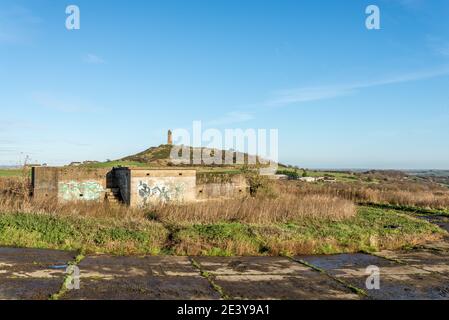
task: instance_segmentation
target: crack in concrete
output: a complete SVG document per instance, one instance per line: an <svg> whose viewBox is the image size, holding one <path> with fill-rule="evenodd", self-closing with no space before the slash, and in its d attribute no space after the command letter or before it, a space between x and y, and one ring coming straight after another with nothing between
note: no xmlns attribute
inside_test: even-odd
<svg viewBox="0 0 449 320"><path fill-rule="evenodd" d="M214 275L206 271L204 271L200 263L196 261L193 257L189 257L189 259L193 267L197 269L202 277L206 279L209 283L213 289L213 290L217 292L223 300L229 300L231 299L230 295L227 294L223 288L216 283L215 283L214 279Z"/></svg>
<svg viewBox="0 0 449 320"><path fill-rule="evenodd" d="M325 275L331 279L341 284L346 288L350 290L360 296L364 298L370 298L366 291L350 284L345 281L342 280L335 277L330 274L325 270L316 266L305 261L300 259L296 259L288 256L286 257L295 262L303 265L313 270L314 271L321 273Z"/></svg>
<svg viewBox="0 0 449 320"><path fill-rule="evenodd" d="M63 282L59 291L49 296L49 300L58 300L62 298L66 293L68 290L67 288L72 278L70 274L66 274L65 278L64 276ZM68 262L67 265L70 266L76 266L85 258L84 254L80 253L74 258L74 260Z"/></svg>
<svg viewBox="0 0 449 320"><path fill-rule="evenodd" d="M376 254L377 253L372 253L371 255L376 257L379 258L399 264L405 266L418 269L425 272L435 275L442 276L448 279L447 274L438 271L427 269L421 266L417 265L411 265L406 262L399 259L384 256ZM410 250L410 252L413 252L415 250Z"/></svg>

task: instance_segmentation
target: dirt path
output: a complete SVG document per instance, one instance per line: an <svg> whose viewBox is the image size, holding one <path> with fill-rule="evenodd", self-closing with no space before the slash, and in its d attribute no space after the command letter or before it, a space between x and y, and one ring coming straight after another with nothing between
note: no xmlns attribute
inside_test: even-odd
<svg viewBox="0 0 449 320"><path fill-rule="evenodd" d="M374 255L360 254L347 254L327 256L269 257L184 257L165 256L161 257L134 257L88 256L76 263L80 273L80 289L66 290L63 284L68 282L66 271L67 264L74 261L77 253L47 250L0 248L0 299L47 299L51 296L63 299L449 299L449 241L442 241L409 252L379 252ZM367 290L366 285L368 266L375 266L379 268L380 276L380 289Z"/></svg>

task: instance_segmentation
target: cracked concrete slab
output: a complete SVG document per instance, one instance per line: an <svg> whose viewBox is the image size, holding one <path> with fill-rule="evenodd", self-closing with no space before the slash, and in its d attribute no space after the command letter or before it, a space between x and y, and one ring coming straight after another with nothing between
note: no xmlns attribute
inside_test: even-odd
<svg viewBox="0 0 449 320"><path fill-rule="evenodd" d="M370 298L386 300L387 299L449 299L449 290L448 283L441 282L441 277L436 276L430 272L410 265L405 265L376 256L364 254L340 254L342 255L320 256L303 256L295 257L326 271L330 275L349 284L365 291ZM380 289L367 289L366 282L370 274L366 269L370 266L375 266L379 268L380 274Z"/></svg>
<svg viewBox="0 0 449 320"><path fill-rule="evenodd" d="M88 256L78 264L80 271L80 289L67 292L62 299L111 299L115 300L126 299L142 299L146 300L155 299L219 299L220 295L215 291L207 280L200 275L199 271L194 268L187 257L124 257L102 256Z"/></svg>
<svg viewBox="0 0 449 320"><path fill-rule="evenodd" d="M229 257L225 258L217 257L198 257L194 259L200 264L202 269L212 275L215 283L221 287L231 298L238 299L318 299L359 299L360 297L349 289L325 275L287 258L275 257Z"/></svg>
<svg viewBox="0 0 449 320"><path fill-rule="evenodd" d="M429 272L437 273L445 276L447 281L449 282L449 255L447 252L443 252L436 250L424 250L402 251L395 252L385 250L376 254L388 259L395 260L413 267L428 271Z"/></svg>
<svg viewBox="0 0 449 320"><path fill-rule="evenodd" d="M68 252L52 250L30 249L0 248L0 299L20 299L35 300L48 299L52 293L58 292L65 277L65 267L60 268L73 260L76 254ZM58 266L58 268L53 267Z"/></svg>
<svg viewBox="0 0 449 320"><path fill-rule="evenodd" d="M331 256L300 256L295 259L304 261L326 271L330 277L305 265L284 257L194 257L205 273L232 298L239 299L358 299L363 298L335 279L365 290L365 283L367 278L366 267L373 265L381 268L380 290L366 290L372 299L449 299L448 255L445 242L432 244L432 248L398 252L385 251L378 253L386 258L363 254L347 254ZM87 256L78 264L81 274L80 290L68 290L62 299L102 299L107 300L134 299L220 299L220 295L192 264L188 257L161 256L137 257L124 257L101 255ZM50 250L0 248L0 299L48 299L50 295L59 292L64 280L66 263L75 259L76 253Z"/></svg>

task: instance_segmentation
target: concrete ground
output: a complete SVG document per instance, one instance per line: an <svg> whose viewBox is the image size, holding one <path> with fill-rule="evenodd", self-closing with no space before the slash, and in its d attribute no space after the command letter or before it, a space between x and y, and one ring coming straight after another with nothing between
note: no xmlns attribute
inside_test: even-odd
<svg viewBox="0 0 449 320"><path fill-rule="evenodd" d="M117 257L102 255L87 256L77 264L80 272L80 289L64 290L67 281L66 266L75 260L76 253L47 250L0 248L0 299L46 299L55 294L61 299L251 299L449 299L449 241L428 245L416 250L405 252L396 252L384 251L372 255L362 254L348 254L325 256L299 256L291 258L277 257L178 257L171 256L151 257ZM366 283L368 276L366 269L370 266L377 266L379 270L379 279L380 289L367 290Z"/></svg>

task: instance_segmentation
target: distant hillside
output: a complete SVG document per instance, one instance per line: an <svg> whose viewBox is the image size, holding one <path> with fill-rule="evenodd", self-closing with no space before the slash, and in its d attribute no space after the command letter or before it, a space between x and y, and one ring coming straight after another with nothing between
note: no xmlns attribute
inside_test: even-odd
<svg viewBox="0 0 449 320"><path fill-rule="evenodd" d="M172 147L171 145L161 145L157 147L152 147L139 153L122 158L120 161L128 161L154 165L163 166L167 166L170 162L170 155Z"/></svg>
<svg viewBox="0 0 449 320"><path fill-rule="evenodd" d="M177 164L172 163L170 156L171 151L173 147L172 145L161 145L157 147L152 147L146 150L141 152L134 155L128 156L121 159L119 161L129 162L133 162L145 164L153 166L172 166ZM217 153L221 153L223 161L225 158L225 152L222 150L203 148L190 147L190 159L193 159L194 152L208 152L213 156ZM248 159L250 159L252 163L260 164L258 157L239 152L234 152L233 159L233 163L235 163L238 157L243 157L245 164L248 164ZM234 166L240 166L238 165L231 165ZM205 165L203 162L201 165ZM191 165L193 165L191 160Z"/></svg>

